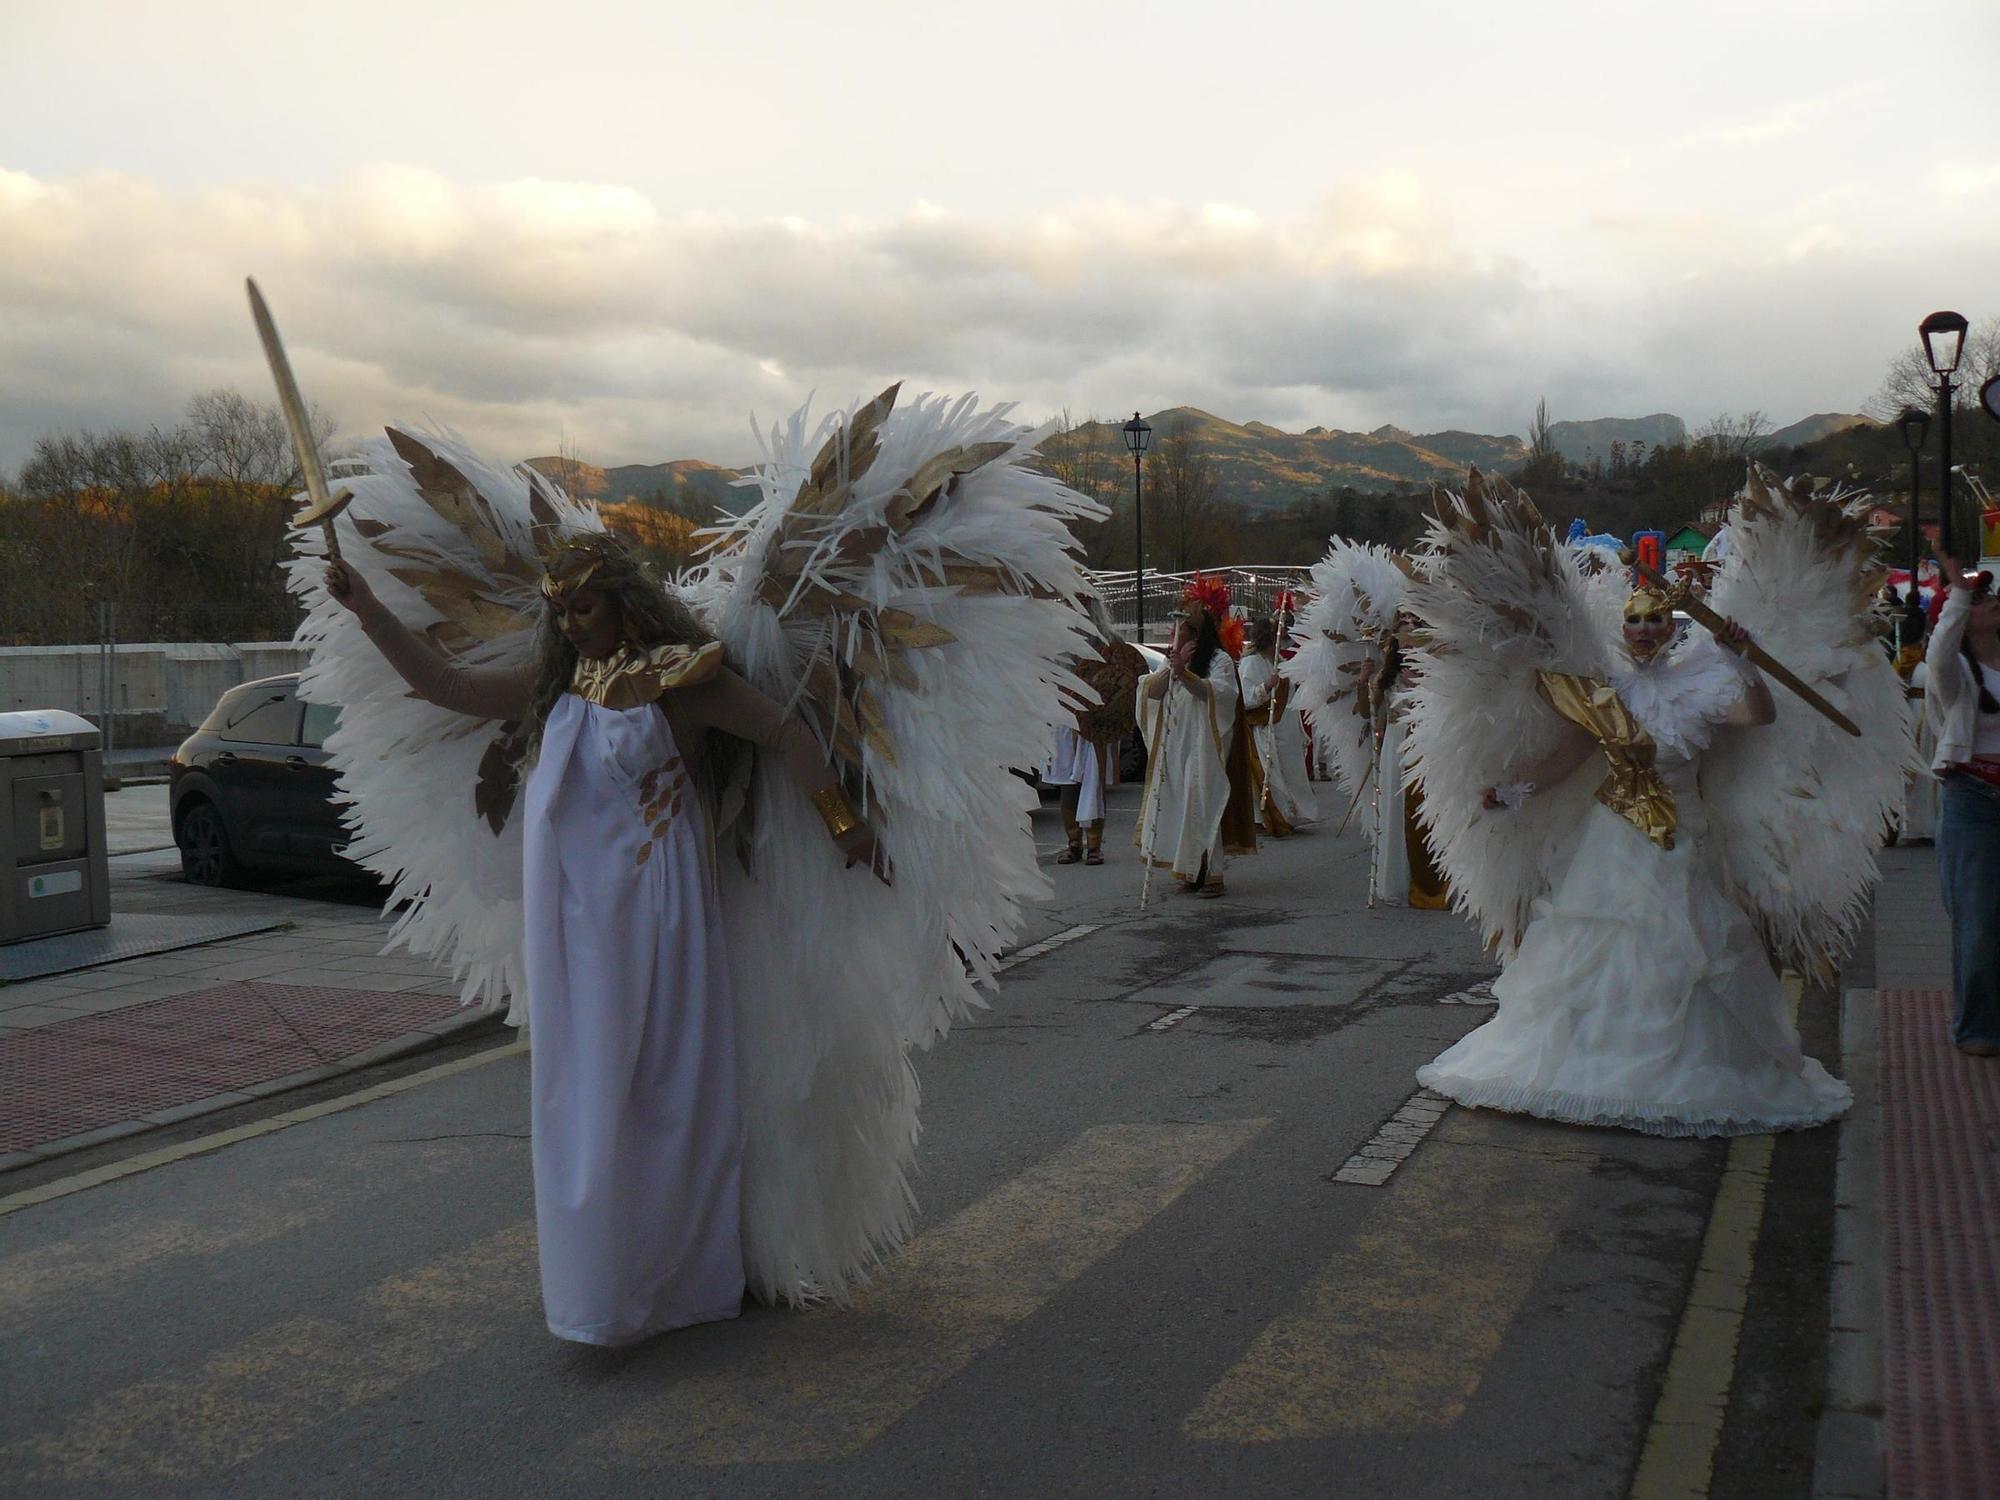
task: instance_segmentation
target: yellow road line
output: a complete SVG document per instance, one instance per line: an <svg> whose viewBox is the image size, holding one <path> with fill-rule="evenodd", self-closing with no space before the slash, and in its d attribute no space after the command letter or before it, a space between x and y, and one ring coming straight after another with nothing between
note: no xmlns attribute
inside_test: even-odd
<svg viewBox="0 0 2000 1500"><path fill-rule="evenodd" d="M1629 1495L1631 1500L1706 1500L1733 1379L1756 1245L1761 1229L1775 1137L1768 1135L1734 1137L1711 1211L1700 1258ZM1787 974L1784 981L1790 1017L1795 1025L1803 989L1799 976Z"/></svg>
<svg viewBox="0 0 2000 1500"><path fill-rule="evenodd" d="M1460 1418L1555 1238L1570 1202L1598 1155L1586 1147L1559 1147L1542 1154L1509 1156L1519 1167L1498 1173L1483 1147L1505 1126L1499 1119L1455 1113L1396 1175L1393 1188L1368 1220L1367 1229L1308 1282L1291 1308L1261 1331L1238 1363L1223 1375L1182 1423L1186 1434L1200 1440L1241 1444L1320 1439L1339 1432L1404 1432L1449 1426Z"/></svg>
<svg viewBox="0 0 2000 1500"><path fill-rule="evenodd" d="M143 1381L102 1397L49 1437L11 1444L0 1450L0 1473L77 1484L95 1481L210 1480L282 1443L296 1438L475 1349L491 1336L490 1317L496 1308L527 1310L536 1282L533 1223L522 1221L405 1274L387 1278L356 1298L344 1315L292 1318L263 1328L188 1370Z"/></svg>
<svg viewBox="0 0 2000 1500"><path fill-rule="evenodd" d="M500 1060L526 1054L529 1043L525 1039L351 1093L125 1159L0 1198L0 1217L34 1206L295 1126L332 1115Z"/></svg>
<svg viewBox="0 0 2000 1500"><path fill-rule="evenodd" d="M1680 1324L1630 1495L1635 1500L1697 1499L1708 1495L1714 1456L1728 1402L1756 1244L1760 1232L1773 1143L1771 1135L1735 1137L1712 1210L1695 1279Z"/></svg>
<svg viewBox="0 0 2000 1500"><path fill-rule="evenodd" d="M582 1461L658 1463L667 1458L710 1464L827 1460L859 1449L1042 1306L1264 1128L1267 1120L1250 1119L1213 1124L1100 1125L946 1222L918 1237L849 1308L820 1310L768 1322L728 1371L680 1380L644 1412L584 1437L576 1449Z"/></svg>

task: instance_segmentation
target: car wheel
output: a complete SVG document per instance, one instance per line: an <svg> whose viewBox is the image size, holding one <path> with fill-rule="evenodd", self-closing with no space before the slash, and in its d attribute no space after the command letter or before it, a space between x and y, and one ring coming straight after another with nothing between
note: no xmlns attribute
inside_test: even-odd
<svg viewBox="0 0 2000 1500"><path fill-rule="evenodd" d="M231 852L227 834L219 814L212 804L198 801L183 814L176 832L184 876L191 883L213 886L233 885L240 877L240 869Z"/></svg>

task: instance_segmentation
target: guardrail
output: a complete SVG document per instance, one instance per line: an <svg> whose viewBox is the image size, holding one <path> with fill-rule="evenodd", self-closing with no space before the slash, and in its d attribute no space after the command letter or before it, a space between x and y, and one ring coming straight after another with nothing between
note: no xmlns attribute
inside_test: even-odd
<svg viewBox="0 0 2000 1500"><path fill-rule="evenodd" d="M1271 612L1280 594L1288 589L1302 596L1310 587L1310 567L1295 565L1238 565L1198 570L1206 576L1220 576L1229 585L1237 605L1251 616ZM1144 576L1146 643L1165 643L1170 633L1170 615L1178 606L1183 589L1194 572L1165 572L1147 569ZM1085 572L1113 627L1130 635L1137 624L1139 598L1133 569Z"/></svg>

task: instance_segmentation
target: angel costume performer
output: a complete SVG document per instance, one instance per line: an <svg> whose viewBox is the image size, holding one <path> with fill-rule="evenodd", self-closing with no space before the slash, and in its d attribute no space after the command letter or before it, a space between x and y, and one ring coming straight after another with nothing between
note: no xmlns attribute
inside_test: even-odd
<svg viewBox="0 0 2000 1500"><path fill-rule="evenodd" d="M305 696L344 705L330 749L351 804L355 857L393 882L394 942L453 964L469 1000L503 1003L531 1027L533 1164L545 1315L559 1337L607 1345L738 1312L743 1292L792 1303L845 1297L909 1232L917 1086L907 1057L975 1005L1027 897L1045 892L1027 821L1034 795L1007 767L1032 761L1078 683L1061 665L1082 645L1068 519L1095 513L1088 502L1025 467L1036 435L971 401L897 404L896 389L811 431L802 414L771 434L760 503L722 534L703 570L666 591L597 518L529 469L497 470L450 438L394 432L365 448L331 566L303 539L291 581L310 606Z"/></svg>
<svg viewBox="0 0 2000 1500"><path fill-rule="evenodd" d="M1708 602L1858 723L1879 726L1874 737L1852 740L1789 693L1776 701L1754 668L1705 633L1672 647L1674 597L1644 588L1618 607L1619 578L1586 578L1522 495L1473 473L1463 500L1444 499L1412 604L1435 636L1412 716L1411 745L1430 794L1428 812L1459 901L1511 955L1494 987L1496 1016L1418 1071L1419 1081L1461 1102L1664 1135L1728 1135L1813 1126L1842 1114L1852 1093L1802 1052L1774 961L1822 975L1850 931L1870 881L1882 817L1898 801L1907 753L1897 722L1899 684L1865 628L1874 553L1859 503L1792 490L1756 469L1732 517L1733 546Z"/></svg>
<svg viewBox="0 0 2000 1500"><path fill-rule="evenodd" d="M1312 722L1320 759L1332 769L1344 807L1340 827L1353 823L1371 840L1370 901L1440 910L1449 903L1444 883L1428 851L1417 815L1422 793L1406 777L1404 744L1412 675L1398 633L1411 623L1403 608L1408 586L1404 560L1385 547L1333 538L1326 556L1312 568L1313 595L1301 617L1301 648L1280 667Z"/></svg>
<svg viewBox="0 0 2000 1500"><path fill-rule="evenodd" d="M1244 714L1250 737L1252 783L1263 833L1284 837L1318 816L1317 802L1308 779L1304 737L1299 711L1292 702L1292 685L1279 671L1275 621L1265 621L1259 627L1270 631L1269 645L1246 653L1240 667Z"/></svg>
<svg viewBox="0 0 2000 1500"><path fill-rule="evenodd" d="M1255 853L1256 835L1236 657L1242 646L1242 624L1228 616L1229 590L1221 580L1197 575L1185 591L1174 638L1175 649L1192 642L1193 655L1178 669L1171 654L1167 665L1138 681L1135 706L1148 757L1146 781L1134 841L1153 868L1171 870L1185 893L1221 894L1225 855Z"/></svg>

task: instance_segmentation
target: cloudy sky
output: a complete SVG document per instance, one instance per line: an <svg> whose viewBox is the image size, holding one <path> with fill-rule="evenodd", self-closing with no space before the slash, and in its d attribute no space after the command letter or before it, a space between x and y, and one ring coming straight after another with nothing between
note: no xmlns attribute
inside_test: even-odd
<svg viewBox="0 0 2000 1500"><path fill-rule="evenodd" d="M171 420L195 390L267 387L240 286L254 272L272 301L305 388L353 433L399 417L447 421L507 459L568 446L601 463L754 457L750 418L870 393L891 379L1018 400L1028 415L1125 413L1183 403L1276 425L1522 431L1538 395L1558 418L1764 409L1776 423L1864 403L1924 312L1950 305L1981 321L2000 312L2000 8L1989 0L1400 3L997 0L991 4L690 0L280 5L267 0L0 0L0 472L19 468L39 432Z"/></svg>

